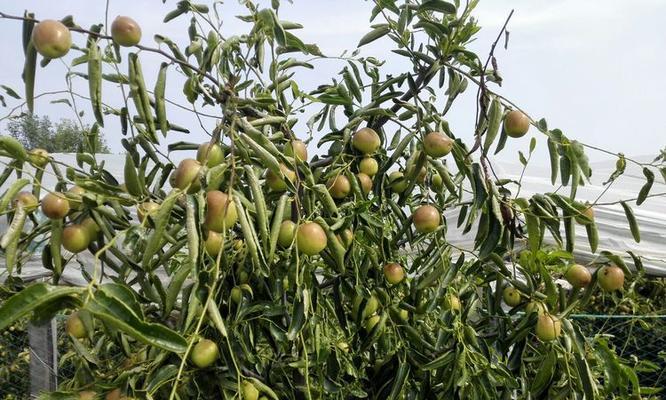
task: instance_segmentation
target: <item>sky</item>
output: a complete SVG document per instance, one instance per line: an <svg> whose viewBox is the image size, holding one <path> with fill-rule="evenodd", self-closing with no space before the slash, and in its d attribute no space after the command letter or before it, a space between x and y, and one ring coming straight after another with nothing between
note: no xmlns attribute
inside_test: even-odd
<svg viewBox="0 0 666 400"><path fill-rule="evenodd" d="M508 26L510 33L508 49L498 47L496 54L504 84L498 91L518 104L534 117L547 119L550 128L561 128L568 137L613 151L635 156L656 154L665 144L666 119L660 117L666 102L666 81L661 70L666 58L663 40L666 36L666 1L652 0L619 1L610 0L481 0L475 12L482 29L471 49L485 56L511 9L516 10ZM372 2L361 0L294 0L291 4L283 0L279 18L304 24L298 34L303 41L318 44L326 55L339 55L345 50L353 50L361 37L369 31L369 18ZM187 42L186 27L190 18L180 18L166 25L162 23L163 16L175 7L175 1L145 0L109 0L109 19L126 14L140 22L144 33L142 44L154 46L153 35L159 32L182 44ZM0 2L0 11L20 16L25 8L36 13L36 17L58 19L72 13L80 26L87 27L106 18L103 0L60 0L56 2L37 0ZM5 58L0 69L0 82L22 92L21 72L23 64L20 22L0 19L0 32ZM474 126L474 91L471 84L468 93L456 105L449 115L450 125L457 136L470 142ZM192 130L191 135L175 134L168 140L202 142L214 124L213 120L204 120L202 126L187 112L171 107L167 109L171 120ZM517 161L517 150L526 150L531 136L537 137L538 143L533 163L547 165L545 137L533 128L526 138L510 141L500 160ZM65 66L58 61L37 72L36 93L65 89ZM316 63L317 71L300 76L302 89L310 89L329 81L345 65L335 59ZM389 61L384 72L397 74L410 68L405 61L388 53L391 43L385 38L362 49L362 55L372 55ZM54 119L75 117L65 105L48 103L65 95L36 101L36 113ZM248 28L233 17L243 12L235 0L228 0L223 7L227 18L222 31L229 36ZM104 134L112 152L122 152L119 125L108 116ZM146 56L142 61L148 87L153 87L160 60ZM182 97L180 83L167 82L167 98ZM84 122L93 123L93 118L88 101L79 101L79 107L85 111ZM113 86L104 85L104 101L114 102ZM605 153L587 151L593 162L610 158ZM74 87L86 94L87 84L80 80ZM4 117L17 102L11 101L8 108L0 109L0 115ZM84 46L85 37L75 34L74 41ZM70 60L79 54L73 51L66 58ZM268 5L269 1L261 0L259 4Z"/></svg>

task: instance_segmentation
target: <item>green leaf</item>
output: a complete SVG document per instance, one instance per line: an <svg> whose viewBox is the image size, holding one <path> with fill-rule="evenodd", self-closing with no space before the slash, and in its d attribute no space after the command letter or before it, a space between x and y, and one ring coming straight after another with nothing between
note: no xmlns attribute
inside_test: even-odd
<svg viewBox="0 0 666 400"><path fill-rule="evenodd" d="M440 12L446 14L456 14L456 6L448 2L440 0L426 0L420 5L418 10L419 12L424 11L433 11Z"/></svg>
<svg viewBox="0 0 666 400"><path fill-rule="evenodd" d="M623 208L630 227L631 232L633 237L636 242L640 242L640 233L637 221L633 212L631 208L624 200L620 202Z"/></svg>
<svg viewBox="0 0 666 400"><path fill-rule="evenodd" d="M118 299L114 297L110 297L102 291L97 291L92 300L84 308L89 311L98 318L113 327L146 344L169 351L177 353L184 353L187 348L187 341L180 335L174 331L160 324L146 322L136 316L129 306Z"/></svg>
<svg viewBox="0 0 666 400"><path fill-rule="evenodd" d="M145 270L149 270L152 258L162 246L162 241L167 225L168 225L172 208L181 193L179 190L173 190L165 199L160 206L158 213L153 219L155 223L155 228L149 238L148 238L142 261L142 265Z"/></svg>
<svg viewBox="0 0 666 400"><path fill-rule="evenodd" d="M558 176L559 168L558 170L559 158L559 154L557 150L557 145L553 140L549 138L547 142L549 153L550 162L551 170L551 182L554 186Z"/></svg>
<svg viewBox="0 0 666 400"><path fill-rule="evenodd" d="M2 331L16 321L26 316L37 308L46 305L56 304L60 302L67 304L61 300L66 297L74 297L83 293L85 289L76 287L62 287L49 285L45 283L38 283L29 286L6 300L0 307L0 331Z"/></svg>
<svg viewBox="0 0 666 400"><path fill-rule="evenodd" d="M495 97L494 97L489 109L488 118L488 126L484 143L483 150L484 154L487 154L489 150L499 131L501 125L502 115L503 113L501 104L499 100Z"/></svg>
<svg viewBox="0 0 666 400"><path fill-rule="evenodd" d="M654 174L649 168L645 167L643 169L643 173L647 181L644 185L640 190L636 203L637 205L641 205L647 197L650 191L654 181Z"/></svg>
<svg viewBox="0 0 666 400"><path fill-rule="evenodd" d="M381 24L361 38L357 46L358 47L368 44L384 36L390 32L389 25L385 24Z"/></svg>

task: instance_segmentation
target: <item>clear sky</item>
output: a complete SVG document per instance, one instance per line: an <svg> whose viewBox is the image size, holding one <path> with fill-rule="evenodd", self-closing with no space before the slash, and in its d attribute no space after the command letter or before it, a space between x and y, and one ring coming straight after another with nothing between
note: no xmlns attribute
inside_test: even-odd
<svg viewBox="0 0 666 400"><path fill-rule="evenodd" d="M510 38L508 50L498 49L497 56L505 85L498 91L521 105L534 117L546 117L550 127L559 127L571 138L630 155L656 154L666 143L665 136L666 120L660 116L666 103L666 81L662 69L666 56L664 39L666 35L666 1L658 0L482 0L476 11L482 30L472 48L484 56L511 9L516 9L509 26ZM294 0L292 4L283 1L280 18L301 23L306 27L297 33L304 41L318 43L326 55L339 55L344 49L353 50L360 37L369 31L368 20L372 2L360 0ZM154 46L152 35L159 32L182 44L186 43L186 28L189 18L181 18L166 25L161 22L164 14L175 7L175 1L143 0L110 0L109 19L119 15L128 15L140 22L144 31L143 44ZM0 10L10 14L22 14L24 8L34 12L37 18L59 18L72 13L80 26L87 27L105 19L105 2L101 0L24 0L0 2ZM0 82L22 92L21 72L23 61L20 21L0 20L0 35L5 56L0 69ZM450 114L450 122L455 134L463 138L471 138L474 121L474 103L471 91ZM170 139L202 142L206 136L202 129L213 127L213 121L204 121L204 128L186 112L169 108L170 119L193 130L189 137L178 133ZM36 93L64 89L64 66L56 62L38 71ZM312 88L329 80L343 65L335 61L324 61L317 64L317 74L303 74L301 88ZM388 55L388 39L364 48L362 54L391 59L385 72L394 74L409 68L406 63ZM57 96L36 102L36 113L54 118L75 117L64 104L49 104ZM234 0L227 0L224 7L228 22L222 30L228 35L245 28L233 17L243 12ZM113 152L121 152L119 125L107 117L106 138ZM153 86L159 60L142 59L149 88ZM528 148L528 139L511 142L502 158L516 161L516 150ZM168 84L167 96L174 99L181 95L181 84ZM90 123L93 119L89 104L83 100L79 105L86 112L84 119ZM108 85L104 87L106 101L113 102L118 97L109 96L114 87ZM590 152L592 160L606 160L606 155ZM87 84L82 80L77 86L83 94L87 91ZM86 39L76 33L74 42L83 45ZM545 142L541 136L538 148L545 150ZM536 163L546 163L545 158L537 157ZM67 57L77 56L73 50ZM8 108L0 110L4 117ZM533 128L530 135L539 135Z"/></svg>

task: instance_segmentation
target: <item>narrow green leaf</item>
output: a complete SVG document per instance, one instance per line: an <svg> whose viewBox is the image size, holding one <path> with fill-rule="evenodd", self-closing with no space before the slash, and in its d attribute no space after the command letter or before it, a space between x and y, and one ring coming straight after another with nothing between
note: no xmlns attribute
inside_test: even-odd
<svg viewBox="0 0 666 400"><path fill-rule="evenodd" d="M84 292L85 288L53 286L43 283L38 283L27 287L5 301L0 307L0 331L2 331L16 321L26 316L37 308L47 304L57 304L57 301L65 297L74 297Z"/></svg>
<svg viewBox="0 0 666 400"><path fill-rule="evenodd" d="M384 36L390 32L389 25L383 24L378 26L374 29L361 38L357 46L358 47L368 44Z"/></svg>
<svg viewBox="0 0 666 400"><path fill-rule="evenodd" d="M633 237L636 242L640 242L640 233L637 221L633 212L632 208L624 201L619 202L623 208L630 227L631 232Z"/></svg>

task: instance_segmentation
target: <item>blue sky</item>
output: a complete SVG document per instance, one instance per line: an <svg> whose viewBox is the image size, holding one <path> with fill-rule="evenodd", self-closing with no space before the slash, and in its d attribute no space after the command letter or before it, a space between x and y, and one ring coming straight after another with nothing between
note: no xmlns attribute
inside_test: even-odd
<svg viewBox="0 0 666 400"><path fill-rule="evenodd" d="M666 81L661 70L665 60L663 39L666 35L666 2L657 0L616 1L612 0L482 0L476 11L482 29L472 49L485 55L511 8L516 9L508 29L511 33L508 51L498 49L497 56L504 83L499 91L522 106L534 117L546 117L551 127L559 127L571 138L630 155L654 154L665 145L665 119L661 117L666 100ZM296 0L291 4L284 2L280 17L306 25L298 34L305 42L317 42L326 55L339 55L344 49L352 50L360 38L369 30L368 18L372 3L361 0ZM158 0L110 0L109 18L126 14L140 22L144 31L143 44L154 46L152 35L159 32L181 43L186 43L187 17L164 25L161 21L164 14L175 7L174 0L163 4ZM23 0L2 3L0 10L12 14L21 14L25 8L36 13L37 18L60 18L73 13L78 24L87 27L105 19L104 1L70 0L51 1ZM23 60L21 48L21 23L0 19L0 30L5 58L0 74L0 82L22 91L21 71ZM450 114L450 123L455 133L462 138L471 138L474 121L473 90L463 98ZM212 121L204 121L203 128L187 113L171 107L168 114L175 122L192 130L191 135L173 135L170 140L204 141L206 136L204 130L213 127ZM47 68L38 70L36 93L64 89L64 65L52 62ZM342 68L340 62L330 60L317 63L317 74L303 74L301 88L311 88L326 81ZM409 65L388 53L388 41L379 41L363 49L362 55L372 55L389 60L387 74L407 70ZM223 31L228 35L241 32L242 26L234 17L242 11L235 1L228 0L223 9L229 15ZM48 99L36 102L36 113L56 118L74 116L66 106L49 104ZM119 126L107 116L106 138L113 152L121 152ZM142 61L149 88L153 85L160 60L145 57ZM511 141L501 159L516 160L516 150L527 148L529 139ZM537 136L539 142L536 163L545 163L545 140ZM181 95L180 83L173 83L168 86L168 97L175 98ZM111 96L113 86L104 86L104 99L112 103L119 98ZM89 103L82 101L78 105L86 111L85 121L92 122ZM605 154L590 152L592 160L607 159ZM85 37L77 34L73 39L83 45ZM83 94L88 90L84 80L78 86ZM3 117L9 109L0 109ZM539 135L534 128L529 135Z"/></svg>

